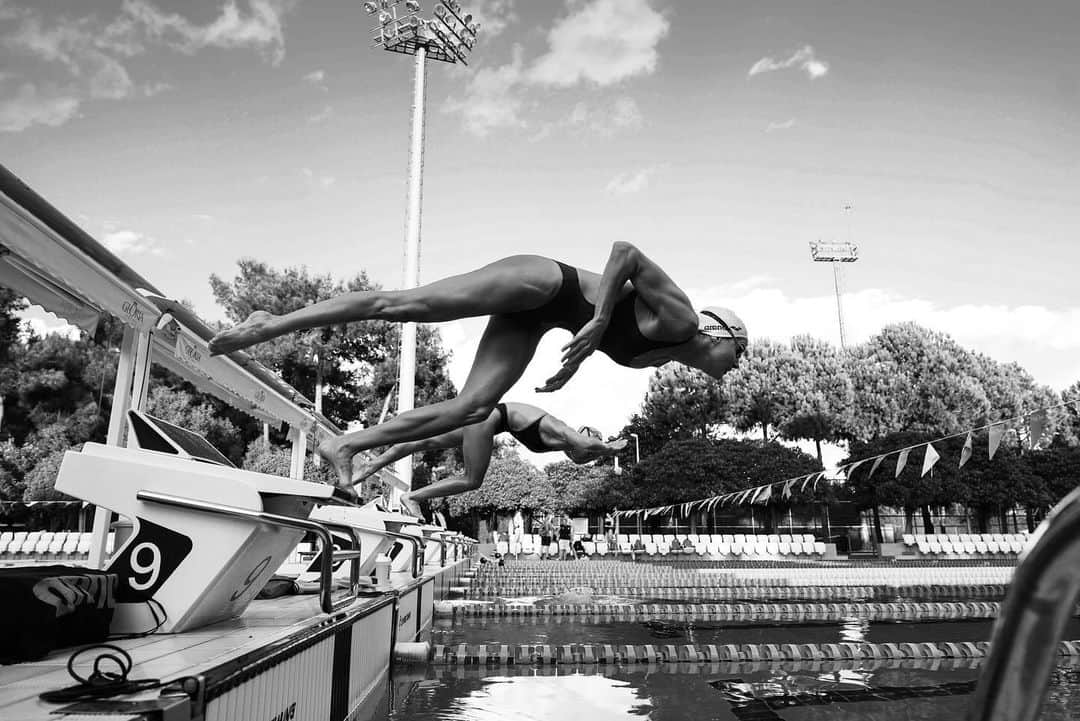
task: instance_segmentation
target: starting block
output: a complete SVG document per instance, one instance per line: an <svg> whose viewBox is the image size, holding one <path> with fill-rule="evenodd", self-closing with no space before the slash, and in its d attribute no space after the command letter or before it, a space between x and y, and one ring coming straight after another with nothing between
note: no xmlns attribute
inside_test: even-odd
<svg viewBox="0 0 1080 721"><path fill-rule="evenodd" d="M313 512L311 518L318 522L332 522L337 529L351 528L358 539L360 548L359 573L360 577L370 577L374 571L376 560L382 554L390 556L392 560L391 571L407 572L412 577L417 577L421 571L419 565L414 559L421 557L424 539L416 534L403 532L404 524L389 529L383 516L397 514L386 514L373 508L362 508L335 506L322 506ZM310 582L317 578L322 560L321 553L312 560L310 565L297 579L301 582ZM349 550L354 548L353 541L341 530L334 530L333 541L335 548ZM345 577L346 572L342 564L335 564L334 576L338 579Z"/></svg>
<svg viewBox="0 0 1080 721"><path fill-rule="evenodd" d="M131 519L134 533L114 552L105 570L118 574L117 609L111 630L115 633L138 633L158 627L161 631L178 633L241 614L307 532L317 535L327 550L331 547L329 526L307 519L317 505L334 501L334 487L242 470L211 462L202 462L167 449L156 451L86 443L81 452L66 452L56 482L56 489ZM355 599L358 550L333 554L324 565L322 607L326 613ZM352 560L352 596L334 604L330 599L332 561Z"/></svg>

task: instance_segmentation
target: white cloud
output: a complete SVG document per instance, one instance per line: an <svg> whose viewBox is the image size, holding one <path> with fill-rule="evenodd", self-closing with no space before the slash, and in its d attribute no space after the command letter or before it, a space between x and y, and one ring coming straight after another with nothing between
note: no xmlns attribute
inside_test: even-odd
<svg viewBox="0 0 1080 721"><path fill-rule="evenodd" d="M320 89L325 91L328 89L325 82L326 74L324 70L320 69L320 70L313 71L303 76L304 81Z"/></svg>
<svg viewBox="0 0 1080 721"><path fill-rule="evenodd" d="M554 24L548 35L549 51L534 62L529 74L530 80L539 84L566 87L584 81L606 86L637 76L654 73L658 60L657 44L669 31L669 22L663 15L652 8L647 0L593 0L585 3L570 3L574 11Z"/></svg>
<svg viewBox="0 0 1080 721"><path fill-rule="evenodd" d="M555 122L545 123L530 140L534 142L544 139L559 130L585 131L603 137L610 137L622 132L639 129L643 124L643 116L635 100L627 95L615 99L611 104L591 104L585 101L581 101L575 104L567 116Z"/></svg>
<svg viewBox="0 0 1080 721"><path fill-rule="evenodd" d="M276 65L284 59L285 49L283 16L289 7L285 2L265 0L249 0L245 9L241 9L235 0L227 0L221 9L221 14L207 25L197 25L179 14L162 11L147 0L125 0L123 10L133 20L132 27L140 29L153 39L158 40L181 52L190 53L209 47L228 49L251 48L261 52Z"/></svg>
<svg viewBox="0 0 1080 721"><path fill-rule="evenodd" d="M821 78L829 72L829 64L815 57L814 49L809 44L795 51L788 59L778 60L771 57L765 57L757 61L750 69L748 73L749 76L797 67L805 72L812 79Z"/></svg>
<svg viewBox="0 0 1080 721"><path fill-rule="evenodd" d="M79 98L69 93L54 91L41 92L34 84L25 83L11 96L6 95L0 102L0 132L20 132L34 125L59 126L76 116L80 103Z"/></svg>
<svg viewBox="0 0 1080 721"><path fill-rule="evenodd" d="M770 133L790 129L796 125L796 121L793 117L787 120L779 122L769 122L765 128L765 132Z"/></svg>
<svg viewBox="0 0 1080 721"><path fill-rule="evenodd" d="M655 170L654 168L645 168L635 171L620 174L610 180L605 187L606 192L616 195L626 195L640 192L646 189Z"/></svg>
<svg viewBox="0 0 1080 721"><path fill-rule="evenodd" d="M72 118L81 103L91 99L119 100L139 95L150 97L170 88L167 83L160 82L136 86L124 62L145 53L156 43L189 54L208 47L254 49L276 64L284 58L283 16L296 0L246 0L242 8L236 0L226 0L216 18L204 25L195 24L178 14L164 12L147 0L124 0L120 13L106 25L92 15L75 19L60 17L46 23L39 8L14 9L0 4L5 25L0 34L0 46L62 68L67 80L57 86L65 89L47 92L33 85L24 85L15 96L0 102L0 131L17 132L36 124L57 126Z"/></svg>
<svg viewBox="0 0 1080 721"><path fill-rule="evenodd" d="M648 0L568 0L570 13L556 22L549 32L547 51L526 67L521 45L514 45L511 63L491 68L481 68L468 79L464 97L450 97L442 107L443 112L460 114L467 130L482 137L497 128L521 128L529 126L522 116L529 88L554 87L566 88L582 83L606 86L654 72L658 61L657 45L670 29L667 19L651 7ZM621 130L639 127L642 122L640 110L632 98L622 97L615 100L610 110L596 108L579 102L563 120L541 126L531 140L538 140L563 127L586 128L609 135Z"/></svg>
<svg viewBox="0 0 1080 721"><path fill-rule="evenodd" d="M519 87L522 78L523 64L523 50L519 45L515 45L510 63L494 68L481 68L468 80L464 98L448 98L442 108L443 112L460 114L467 130L478 136L486 136L492 129L525 126L520 114L524 102Z"/></svg>
<svg viewBox="0 0 1080 721"><path fill-rule="evenodd" d="M107 231L103 236L102 241L107 248L118 255L125 255L130 256L148 254L158 256L164 255L164 250L156 240L144 234L128 229Z"/></svg>
<svg viewBox="0 0 1080 721"><path fill-rule="evenodd" d="M514 10L515 0L473 0L469 5L468 9L473 15L475 20L481 24L480 37L485 40L495 37L500 34L509 26L517 22L518 17Z"/></svg>

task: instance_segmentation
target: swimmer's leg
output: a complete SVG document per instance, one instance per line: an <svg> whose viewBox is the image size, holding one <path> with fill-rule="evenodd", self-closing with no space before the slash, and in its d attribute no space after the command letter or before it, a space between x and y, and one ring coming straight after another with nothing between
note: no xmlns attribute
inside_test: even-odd
<svg viewBox="0 0 1080 721"><path fill-rule="evenodd" d="M477 489L481 486L489 465L495 437L500 429L501 417L497 410L493 410L485 421L465 427L461 431L465 470L463 476L443 480L404 494L402 499L414 502L453 495Z"/></svg>
<svg viewBox="0 0 1080 721"><path fill-rule="evenodd" d="M239 350L290 332L363 320L432 323L479 316L511 313L541 306L558 292L562 276L558 265L550 259L534 255L517 255L498 260L477 270L443 279L412 289L393 291L354 291L324 300L280 316L263 311L255 311L243 323L215 335L208 344L212 355Z"/></svg>
<svg viewBox="0 0 1080 721"><path fill-rule="evenodd" d="M542 333L541 329L524 326L510 318L496 315L490 319L481 340L468 377L458 396L449 400L405 412L382 424L322 441L317 450L338 472L341 486L348 487L352 479L351 460L355 454L371 448L427 438L460 427L477 423L490 416L496 404L521 376L534 353Z"/></svg>

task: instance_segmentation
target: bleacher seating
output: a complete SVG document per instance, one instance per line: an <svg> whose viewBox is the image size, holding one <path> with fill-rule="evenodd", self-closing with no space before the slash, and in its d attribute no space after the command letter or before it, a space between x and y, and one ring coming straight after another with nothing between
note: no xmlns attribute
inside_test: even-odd
<svg viewBox="0 0 1080 721"><path fill-rule="evenodd" d="M1020 553L1029 539L1027 533L1014 534L983 534L903 534L902 541L909 553L920 555L944 555L968 557L972 556L1005 554L1012 555Z"/></svg>
<svg viewBox="0 0 1080 721"><path fill-rule="evenodd" d="M76 562L88 560L93 535L89 532L63 531L52 532L44 531L6 531L0 534L0 561L5 562L31 563L54 562ZM111 553L115 543L115 535L110 533L106 545Z"/></svg>

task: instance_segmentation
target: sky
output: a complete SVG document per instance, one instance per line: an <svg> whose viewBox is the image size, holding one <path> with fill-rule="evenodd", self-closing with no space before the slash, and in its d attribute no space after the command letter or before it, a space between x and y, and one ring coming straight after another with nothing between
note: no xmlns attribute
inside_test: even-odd
<svg viewBox="0 0 1080 721"><path fill-rule="evenodd" d="M1075 290L1080 258L1080 69L1075 50L1080 4L1067 0L1014 3L977 1L727 2L696 0L463 1L483 25L468 65L428 64L421 279L428 282L514 253L537 253L599 271L614 240L629 240L668 271L698 305L726 304L746 319L752 338L808 333L840 343L832 270L809 259L811 240L855 242L860 260L843 268L841 286L848 343L863 341L888 323L910 320L950 334L965 346L1023 365L1041 382L1060 391L1080 379L1080 294ZM33 0L0 0L0 162L174 298L189 299L207 320L224 319L209 290L211 273L231 279L241 256L343 277L362 270L389 289L401 286L413 59L370 47L371 18L357 0ZM555 371L568 333L553 331L508 399L536 403L569 422L616 433L641 404L650 371L619 368L598 353L560 393L539 396L530 391ZM442 325L456 383L463 381L484 324L480 319ZM55 320L30 312L36 323L55 326Z"/></svg>

